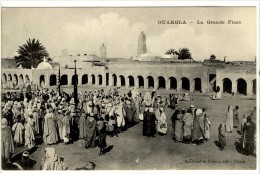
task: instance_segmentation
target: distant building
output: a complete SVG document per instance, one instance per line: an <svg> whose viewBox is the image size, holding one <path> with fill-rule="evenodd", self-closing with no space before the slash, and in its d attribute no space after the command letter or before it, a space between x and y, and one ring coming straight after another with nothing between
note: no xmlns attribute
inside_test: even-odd
<svg viewBox="0 0 260 174"><path fill-rule="evenodd" d="M78 85L85 86L90 85L128 88L133 87L144 89L153 89L157 90L164 89L179 93L193 92L202 93L212 92L219 86L221 93L233 94L256 95L256 63L252 61L236 61L225 63L224 61L215 59L208 59L203 62L198 62L191 59L182 60L176 58L175 54L167 55L155 55L147 53L145 33L141 32L138 39L138 55L129 59L125 58L101 58L93 54L82 54L70 55L67 50L62 50L62 54L59 58L60 72L60 78L59 83L63 86L70 86L75 84L75 79L78 78ZM46 60L40 63L36 69L23 69L22 67L16 68L16 64L14 59L2 59L2 69L1 73L2 77L2 89L22 89L32 81L40 87L58 86L58 64L54 62L46 62ZM100 56L106 57L106 49L104 43L100 49ZM74 73L75 59L78 68L76 77Z"/></svg>
<svg viewBox="0 0 260 174"><path fill-rule="evenodd" d="M1 61L1 68L16 68L17 66L16 67L16 62L14 58L2 58Z"/></svg>

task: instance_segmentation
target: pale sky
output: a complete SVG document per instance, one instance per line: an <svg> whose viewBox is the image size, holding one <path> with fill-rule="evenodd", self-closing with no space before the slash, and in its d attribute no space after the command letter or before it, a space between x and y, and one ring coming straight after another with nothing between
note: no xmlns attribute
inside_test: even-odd
<svg viewBox="0 0 260 174"><path fill-rule="evenodd" d="M2 8L2 58L11 57L15 56L19 45L21 45L29 38L36 38L45 46L51 57L60 56L62 49L68 49L71 54L99 54L100 45L104 42L107 48L107 57L116 57L127 58L136 56L138 35L141 31L145 32L148 53L154 55L161 55L171 48L178 49L184 47L189 48L195 60L201 60L208 59L212 53L218 58L223 60L226 55L228 61L233 60L254 60L256 55L256 11L255 7L170 7L165 8ZM178 24L157 24L161 20L185 20L187 24L182 25ZM225 21L226 25L206 24L207 20L215 21L220 20ZM241 24L227 24L228 20L241 21ZM197 20L204 21L203 25L197 24Z"/></svg>

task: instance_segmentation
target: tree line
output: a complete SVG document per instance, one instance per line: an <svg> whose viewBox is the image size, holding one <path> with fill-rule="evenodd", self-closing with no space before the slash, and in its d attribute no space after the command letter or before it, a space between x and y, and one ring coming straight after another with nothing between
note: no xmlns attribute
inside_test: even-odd
<svg viewBox="0 0 260 174"><path fill-rule="evenodd" d="M172 49L167 50L165 54L168 55L176 55L179 57L177 58L183 60L186 59L193 59L190 51L188 48L180 48L177 52L176 50L171 48Z"/></svg>

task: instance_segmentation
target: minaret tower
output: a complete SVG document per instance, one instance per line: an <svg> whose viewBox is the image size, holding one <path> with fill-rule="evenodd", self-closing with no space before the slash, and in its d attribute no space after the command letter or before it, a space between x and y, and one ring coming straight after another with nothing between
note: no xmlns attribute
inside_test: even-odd
<svg viewBox="0 0 260 174"><path fill-rule="evenodd" d="M143 31L139 34L138 38L138 42L137 55L146 54L147 53L146 42L146 37Z"/></svg>

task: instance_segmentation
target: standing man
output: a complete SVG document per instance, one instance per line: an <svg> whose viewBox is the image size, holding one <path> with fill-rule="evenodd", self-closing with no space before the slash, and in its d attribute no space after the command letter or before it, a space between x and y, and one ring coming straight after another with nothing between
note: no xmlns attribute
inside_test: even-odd
<svg viewBox="0 0 260 174"><path fill-rule="evenodd" d="M2 118L1 123L1 140L2 146L1 144L2 148L2 161L5 162L10 160L11 159L11 155L14 154L14 145L11 129L12 128L8 126L8 122L6 118Z"/></svg>
<svg viewBox="0 0 260 174"><path fill-rule="evenodd" d="M244 126L243 131L243 146L245 155L254 155L255 149L255 138L256 130L256 126L254 122L252 122L251 117L252 116L248 116L247 119L247 121Z"/></svg>
<svg viewBox="0 0 260 174"><path fill-rule="evenodd" d="M235 106L235 108L233 110L233 116L234 114L233 119L234 117L233 122L233 127L235 128L239 128L240 124L240 120L238 110L239 110L239 106Z"/></svg>
<svg viewBox="0 0 260 174"><path fill-rule="evenodd" d="M150 106L149 111L146 116L146 132L148 137L154 137L156 133L156 119L153 108L151 107Z"/></svg>

